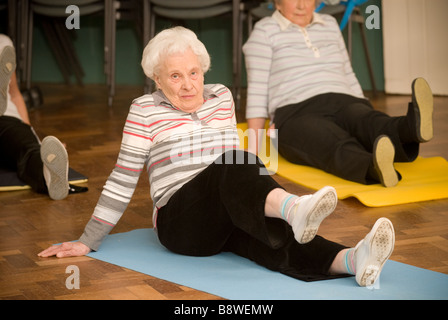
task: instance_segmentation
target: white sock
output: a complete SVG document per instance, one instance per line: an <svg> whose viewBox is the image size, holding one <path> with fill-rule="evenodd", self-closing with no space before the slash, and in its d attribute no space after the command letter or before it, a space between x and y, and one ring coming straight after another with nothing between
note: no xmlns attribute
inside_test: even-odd
<svg viewBox="0 0 448 320"><path fill-rule="evenodd" d="M291 210L294 205L299 198L298 196L291 194L284 198L284 199L281 204L281 212L282 218L286 221L291 225L294 216L294 212Z"/></svg>

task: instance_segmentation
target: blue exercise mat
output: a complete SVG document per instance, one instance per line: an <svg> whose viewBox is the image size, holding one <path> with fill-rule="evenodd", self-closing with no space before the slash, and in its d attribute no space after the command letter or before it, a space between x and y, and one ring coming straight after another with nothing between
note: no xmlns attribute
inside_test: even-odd
<svg viewBox="0 0 448 320"><path fill-rule="evenodd" d="M232 300L353 300L448 300L448 275L419 268L389 260L385 265L378 283L372 288L359 287L353 277L313 282L306 282L300 281L262 267L249 260L230 253L223 253L209 257L192 257L179 255L169 251L161 245L153 229L139 229L128 232L110 235L105 239L98 252L89 253L90 257L130 269L162 279Z"/></svg>

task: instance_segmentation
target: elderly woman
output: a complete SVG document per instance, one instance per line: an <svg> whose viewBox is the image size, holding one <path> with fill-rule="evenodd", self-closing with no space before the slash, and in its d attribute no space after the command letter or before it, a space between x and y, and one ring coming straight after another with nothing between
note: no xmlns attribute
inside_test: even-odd
<svg viewBox="0 0 448 320"><path fill-rule="evenodd" d="M372 105L365 99L360 85L352 69L341 32L335 19L328 15L315 13L316 0L275 0L276 10L271 17L266 17L258 22L243 48L245 54L248 77L248 94L246 116L250 129L257 130L264 127L267 117L277 130L278 152L290 162L315 167L345 179L364 184L381 183L386 187L396 186L401 177L394 167L394 162L409 162L415 160L419 151L419 144L430 140L433 136L432 119L432 93L425 79L417 78L412 84L412 99L406 116L392 117L373 109ZM257 153L257 145L253 144L253 152Z"/></svg>
<svg viewBox="0 0 448 320"><path fill-rule="evenodd" d="M87 254L91 250L98 250L103 239L119 220L130 200L145 164L149 173L151 195L154 205L153 222L160 242L170 250L183 255L206 256L229 251L250 259L266 267L299 279L309 281L354 274L359 284L365 286L375 281L394 247L394 231L390 221L383 218L377 221L372 230L355 248L347 248L316 235L318 225L335 209L337 198L334 188L326 187L313 194L300 197L288 193L269 175L261 162L252 154L237 150L239 146L233 100L229 89L221 85L203 85L204 73L209 69L210 59L204 46L191 31L181 27L163 30L150 41L143 53L142 65L146 75L155 81L158 90L152 94L143 96L133 101L124 129L121 148L116 165L107 181L96 208L79 241L50 247L39 254L42 258L54 255L61 257Z"/></svg>

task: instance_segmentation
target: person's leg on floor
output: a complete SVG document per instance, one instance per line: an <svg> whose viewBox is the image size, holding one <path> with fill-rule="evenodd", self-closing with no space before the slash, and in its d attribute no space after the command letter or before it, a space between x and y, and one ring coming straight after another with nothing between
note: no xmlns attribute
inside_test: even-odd
<svg viewBox="0 0 448 320"><path fill-rule="evenodd" d="M174 194L165 206L159 209L157 217L157 227L159 238L162 244L172 251L182 254L198 256L211 255L224 251L231 251L254 261L266 267L303 279L321 279L332 277L327 271L337 253L344 248L315 235L315 230L323 218L333 211L337 199L331 188L315 196L306 197L290 207L293 215L303 214L306 218L298 220L305 226L301 230L308 230L307 225L311 225L312 237L305 231L301 231L307 234L307 245L302 245L297 242L293 230L286 220L281 218L282 204L284 197L290 196L268 175L259 175L262 165L232 164L223 164L227 155L223 155L220 161L213 163ZM252 240L250 241L235 241L239 234ZM274 202L269 194L273 192L278 194ZM267 213L269 207L276 208ZM274 257L283 257L280 261ZM309 212L317 213L309 216ZM304 250L296 250L297 246Z"/></svg>
<svg viewBox="0 0 448 320"><path fill-rule="evenodd" d="M329 118L318 115L306 115L290 119L278 128L278 151L286 160L292 163L314 167L335 175L344 179L364 184L372 183L366 177L373 162L373 158L371 152L367 151L357 139L353 137Z"/></svg>
<svg viewBox="0 0 448 320"><path fill-rule="evenodd" d="M0 147L2 151L2 156L1 163L6 167L17 172L18 178L29 186L35 191L39 193L48 193L51 199L58 200L63 199L67 196L69 191L68 174L68 156L65 148L61 142L55 137L46 137L41 144L33 129L27 124L13 117L3 116L0 119Z"/></svg>
<svg viewBox="0 0 448 320"><path fill-rule="evenodd" d="M0 147L2 151L2 164L9 169L16 171L19 178L37 192L42 193L47 193L47 188L43 174L43 164L40 155L40 143L30 126L13 117L3 116L0 119Z"/></svg>
<svg viewBox="0 0 448 320"><path fill-rule="evenodd" d="M354 248L349 248L339 251L329 269L330 273L335 274L347 273L356 276L357 283L361 286L369 286L374 284L379 277L385 263L389 258L393 252L395 240L395 235L393 226L389 219L385 218L380 218L376 222L371 230L364 239L359 242Z"/></svg>

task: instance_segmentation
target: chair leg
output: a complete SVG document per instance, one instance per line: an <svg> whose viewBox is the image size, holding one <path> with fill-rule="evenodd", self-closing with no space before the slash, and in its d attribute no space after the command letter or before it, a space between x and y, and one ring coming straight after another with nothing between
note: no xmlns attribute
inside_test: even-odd
<svg viewBox="0 0 448 320"><path fill-rule="evenodd" d="M116 22L116 12L115 1L106 1L105 4L104 14L105 18L104 29L104 70L106 77L106 82L108 90L108 94L107 103L110 108L113 103L113 99L115 92L115 52Z"/></svg>
<svg viewBox="0 0 448 320"><path fill-rule="evenodd" d="M243 35L243 23L245 18L244 13L240 12L240 15L238 27L237 52L237 62L235 86L236 88L236 100L235 102L236 106L236 110L240 111L241 105L241 95L242 71L241 73L242 68L243 54L242 55Z"/></svg>
<svg viewBox="0 0 448 320"><path fill-rule="evenodd" d="M352 38L353 34L352 23L352 18L351 15L348 19L347 27L348 41L348 52L350 61L352 61Z"/></svg>
<svg viewBox="0 0 448 320"><path fill-rule="evenodd" d="M20 88L26 88L27 82L28 60L27 60L29 48L28 43L29 29L30 19L29 5L27 1L13 1L17 4L18 10L18 14L19 14L17 23L18 29L18 40L17 44L18 48L18 64L19 68L17 76L20 83Z"/></svg>
<svg viewBox="0 0 448 320"><path fill-rule="evenodd" d="M150 3L148 7L149 25L149 37L148 41L154 37L155 35L155 26L156 28L155 21L156 17L154 12L151 9ZM153 82L150 78L146 77L146 84L145 93L152 93L153 89L154 90L153 86Z"/></svg>
<svg viewBox="0 0 448 320"><path fill-rule="evenodd" d="M54 20L49 22L42 18L42 26L45 32L45 34L51 49L59 66L61 72L66 84L70 84L70 72L69 67L66 62L66 57L64 52L60 45L59 40L55 32L54 25Z"/></svg>
<svg viewBox="0 0 448 320"><path fill-rule="evenodd" d="M28 20L27 43L27 47L25 48L26 52L26 74L25 78L26 84L26 89L29 90L31 89L31 72L32 54L33 32L33 21L34 15L31 8L30 7Z"/></svg>
<svg viewBox="0 0 448 320"><path fill-rule="evenodd" d="M83 69L76 53L76 51L70 38L72 36L60 20L55 20L53 27L57 36L58 41L61 46L67 60L68 69L71 69L76 78L79 85L83 85L82 79L85 74L84 73Z"/></svg>
<svg viewBox="0 0 448 320"><path fill-rule="evenodd" d="M376 96L377 92L377 91L372 64L368 47L367 42L366 34L364 28L364 24L360 23L359 26L361 34L363 46L364 49L368 67L370 80L372 88L373 95Z"/></svg>
<svg viewBox="0 0 448 320"><path fill-rule="evenodd" d="M113 98L115 94L115 74L116 52L116 12L115 5L112 9L112 12L110 24L111 28L110 29L110 62L109 60L110 69L109 67L110 73L110 83L109 94L108 105L112 107L113 99Z"/></svg>
<svg viewBox="0 0 448 320"><path fill-rule="evenodd" d="M233 34L232 39L233 46L232 50L233 54L233 92L235 104L237 109L239 108L240 97L239 96L239 83L240 81L239 76L239 72L238 68L240 67L239 60L240 62L239 51L239 47L238 47L240 39L239 40L240 35L239 34L241 29L240 27L241 23L240 14L240 0L233 0L232 7L232 15L233 19L232 30Z"/></svg>
<svg viewBox="0 0 448 320"><path fill-rule="evenodd" d="M105 1L104 14L104 71L106 78L106 84L109 88L110 83L109 70L109 63L110 57L109 59L110 51L110 22L111 16L110 18L111 13L110 11L111 1Z"/></svg>
<svg viewBox="0 0 448 320"><path fill-rule="evenodd" d="M143 47L144 49L150 40L154 35L155 24L153 20L155 18L151 12L151 5L149 0L144 0L143 5ZM144 93L148 94L151 93L152 89L152 80L145 76L145 78Z"/></svg>

